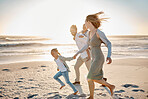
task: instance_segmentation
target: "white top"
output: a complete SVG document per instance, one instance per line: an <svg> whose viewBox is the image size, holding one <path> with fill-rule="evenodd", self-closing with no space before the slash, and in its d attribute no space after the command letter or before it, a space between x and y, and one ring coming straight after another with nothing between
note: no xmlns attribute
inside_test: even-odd
<svg viewBox="0 0 148 99"><path fill-rule="evenodd" d="M77 46L79 50L83 48L87 43L87 37L82 34L83 33L77 33L75 37L75 41ZM81 58L83 59L87 57L88 57L88 55L86 51L85 51L81 53L80 54ZM78 37L81 35L85 36L83 38Z"/></svg>
<svg viewBox="0 0 148 99"><path fill-rule="evenodd" d="M111 51L112 46L111 42L110 42L104 33L105 32L103 32L98 29L97 30L96 34L98 34L100 38L108 49L108 53L107 57L111 57L112 49ZM83 48L79 50L76 54L83 53L90 45L90 39L88 34L87 39L87 43Z"/></svg>
<svg viewBox="0 0 148 99"><path fill-rule="evenodd" d="M60 71L63 72L67 71L67 69L64 64L63 64L59 58L55 60L55 61L58 66Z"/></svg>

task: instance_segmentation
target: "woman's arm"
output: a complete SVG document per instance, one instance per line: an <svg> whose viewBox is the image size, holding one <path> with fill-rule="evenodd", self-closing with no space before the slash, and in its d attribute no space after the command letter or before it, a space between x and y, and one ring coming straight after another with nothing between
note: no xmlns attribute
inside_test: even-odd
<svg viewBox="0 0 148 99"><path fill-rule="evenodd" d="M112 47L111 43L107 38L103 32L98 29L97 32L97 37L101 39L103 42L104 44L105 42L105 46L108 48L108 52L107 57L109 57L110 59L111 55L112 51L111 53L111 47Z"/></svg>

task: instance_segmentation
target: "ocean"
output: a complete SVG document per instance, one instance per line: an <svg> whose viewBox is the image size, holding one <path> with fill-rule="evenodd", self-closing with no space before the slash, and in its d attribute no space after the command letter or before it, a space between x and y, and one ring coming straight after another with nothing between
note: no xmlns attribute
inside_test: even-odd
<svg viewBox="0 0 148 99"><path fill-rule="evenodd" d="M78 50L77 45L76 47L75 43L66 43L68 42L62 43L58 42L54 42L54 40L48 38L29 36L0 36L0 64L14 63L17 62L36 61L52 61L53 59L51 55L50 54L50 50L53 48L57 48L62 55L65 56L69 57L74 55ZM138 36L134 35L132 36L110 36L107 38L111 41L112 45L112 59L131 58L147 58L148 56L148 36ZM106 48L103 43L101 47L106 58L107 51L107 48Z"/></svg>

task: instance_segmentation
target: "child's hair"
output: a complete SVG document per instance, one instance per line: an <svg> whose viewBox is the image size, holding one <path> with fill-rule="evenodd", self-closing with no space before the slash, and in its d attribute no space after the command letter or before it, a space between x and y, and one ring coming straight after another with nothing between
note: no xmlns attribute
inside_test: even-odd
<svg viewBox="0 0 148 99"><path fill-rule="evenodd" d="M52 52L56 52L60 55L62 55L58 52L57 48L55 48L51 50L51 55L52 53Z"/></svg>
<svg viewBox="0 0 148 99"><path fill-rule="evenodd" d="M73 25L69 28L75 28L77 31L77 26L75 25Z"/></svg>
<svg viewBox="0 0 148 99"><path fill-rule="evenodd" d="M72 29L76 29L77 32L77 26L76 25L72 25L70 28L70 29L74 28ZM73 40L75 40L75 37L73 37Z"/></svg>

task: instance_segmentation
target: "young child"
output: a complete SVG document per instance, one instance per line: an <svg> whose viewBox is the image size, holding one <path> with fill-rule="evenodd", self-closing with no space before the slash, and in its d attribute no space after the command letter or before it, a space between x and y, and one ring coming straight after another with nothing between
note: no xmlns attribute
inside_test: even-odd
<svg viewBox="0 0 148 99"><path fill-rule="evenodd" d="M69 86L73 89L74 93L72 94L76 95L78 92L74 85L69 81L69 77L68 72L70 72L69 68L65 61L70 61L74 59L73 57L67 57L67 58L60 55L60 54L56 48L51 50L51 54L55 59L54 60L56 63L58 67L57 66L57 71L59 71L53 78L58 81L61 85L60 89L61 89L66 85L58 78L61 76L63 76L64 77L67 84L69 84Z"/></svg>

